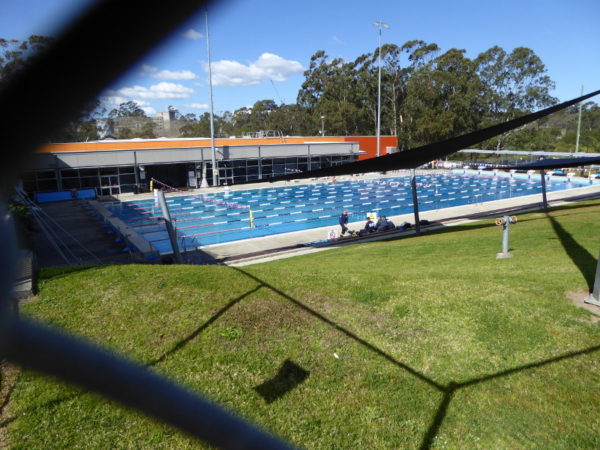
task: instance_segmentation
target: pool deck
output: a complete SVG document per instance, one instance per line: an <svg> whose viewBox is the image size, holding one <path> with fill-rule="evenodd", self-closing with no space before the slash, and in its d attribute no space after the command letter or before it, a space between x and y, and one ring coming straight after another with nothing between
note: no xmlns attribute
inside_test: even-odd
<svg viewBox="0 0 600 450"><path fill-rule="evenodd" d="M405 232L388 232L357 239L343 238L320 247L307 247L302 244L325 241L330 231L334 230L339 233L340 229L338 225L324 227L279 234L199 247L199 250L217 262L233 266L240 266L322 251L341 246L390 238L391 237L415 234L414 228ZM542 209L542 194L535 194L526 196L420 212L419 219L431 222L432 226L424 227L422 232L443 227L462 224L472 221L498 217L506 213L514 214ZM551 207L567 202L600 197L600 185L597 184L563 191L547 192L547 201ZM324 180L315 179L298 182L261 183L250 185L229 186L229 191L279 187L302 184L312 184L323 183ZM355 179L382 178L407 175L406 171L384 174L368 174L359 178L349 177L339 177L337 181L349 181ZM388 217L397 225L407 222L414 224L414 215L412 213ZM151 192L140 195L121 197L121 201L152 198ZM349 229L357 231L363 228L365 220L349 223ZM223 192L224 187L202 189L201 193ZM186 191L184 195L194 195L201 191ZM167 196L177 196L183 193L172 193ZM419 176L426 171L419 171Z"/></svg>

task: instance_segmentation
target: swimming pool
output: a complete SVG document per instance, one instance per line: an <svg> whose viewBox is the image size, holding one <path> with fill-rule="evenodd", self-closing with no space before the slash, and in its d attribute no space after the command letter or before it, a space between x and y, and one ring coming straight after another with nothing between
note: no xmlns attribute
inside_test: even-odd
<svg viewBox="0 0 600 450"><path fill-rule="evenodd" d="M167 198L167 204L176 228L180 249L184 251L207 245L313 228L337 225L339 214L348 209L350 222L364 220L366 213L375 211L379 215L392 216L413 213L412 194L409 175L394 178L342 181L327 183L276 187L209 194L191 195ZM540 176L478 175L446 173L417 175L419 209L423 211L484 202L540 193L542 189ZM158 202L154 199L104 203L105 207L115 216L124 221L149 242L162 254L172 251ZM564 178L552 178L546 182L548 192L587 186L590 182L579 182Z"/></svg>

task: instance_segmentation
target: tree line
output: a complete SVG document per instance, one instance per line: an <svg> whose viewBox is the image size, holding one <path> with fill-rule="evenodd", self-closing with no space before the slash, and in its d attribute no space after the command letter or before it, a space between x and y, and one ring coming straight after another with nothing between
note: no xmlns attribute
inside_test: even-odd
<svg viewBox="0 0 600 450"><path fill-rule="evenodd" d="M251 108L246 107L214 115L215 133L217 137L239 136L263 130L273 130L282 135L371 135L375 134L377 119L378 71L381 58L381 134L397 136L400 150L438 141L511 119L557 103L550 93L555 87L542 60L530 48L520 47L508 52L497 45L471 59L467 57L465 50L453 49L444 52L435 44L412 39L402 45L386 44L370 53L361 55L352 61L329 57L322 49L311 57L295 104L279 104L271 99L258 100ZM482 143L478 148L497 149L573 151L575 145L578 108L573 107L538 122ZM52 138L65 141L98 139L96 121L101 116L107 121L130 117L146 121L135 130L121 127L117 138L157 138L155 126L136 102L126 102L109 112L102 110L98 101L93 100L79 118ZM47 38L33 36L26 42L0 40L4 52L0 56L0 83L25 63L29 50L42 47L52 42ZM589 101L583 105L580 150L600 152L600 106ZM183 137L206 137L210 135L210 115L179 114L175 111L179 135Z"/></svg>

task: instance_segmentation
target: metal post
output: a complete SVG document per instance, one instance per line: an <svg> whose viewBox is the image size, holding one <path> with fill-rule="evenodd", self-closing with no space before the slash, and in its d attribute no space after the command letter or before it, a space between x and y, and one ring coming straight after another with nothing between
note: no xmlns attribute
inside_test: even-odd
<svg viewBox="0 0 600 450"><path fill-rule="evenodd" d="M379 157L381 153L380 152L380 133L381 111L381 25L379 28L378 53L378 94L377 117L377 124L376 137L377 141L376 156Z"/></svg>
<svg viewBox="0 0 600 450"><path fill-rule="evenodd" d="M134 160L134 174L136 190L136 194L141 192L140 188L139 175L138 170L139 172L139 167L137 161L137 152L135 151L133 152Z"/></svg>
<svg viewBox="0 0 600 450"><path fill-rule="evenodd" d="M380 21L372 24L379 29L378 48L378 93L377 116L377 128L376 132L377 140L377 145L376 156L379 157L380 155L380 134L381 112L381 40L382 28L388 28L390 26Z"/></svg>
<svg viewBox="0 0 600 450"><path fill-rule="evenodd" d="M507 255L509 251L509 243L510 219L508 216L504 216L503 234L502 251L505 255Z"/></svg>
<svg viewBox="0 0 600 450"><path fill-rule="evenodd" d="M546 188L546 177L545 170L542 169L540 172L541 178L542 187L543 205L543 209L546 210L548 209L547 197Z"/></svg>
<svg viewBox="0 0 600 450"><path fill-rule="evenodd" d="M416 235L420 235L420 221L419 216L418 199L417 192L416 179L415 170L411 168L411 183L413 203L415 226Z"/></svg>
<svg viewBox="0 0 600 450"><path fill-rule="evenodd" d="M324 122L325 116L321 116L321 137L324 137Z"/></svg>
<svg viewBox="0 0 600 450"><path fill-rule="evenodd" d="M208 21L208 12L206 9L206 37L208 61L209 83L210 118L211 149L212 151L212 171L213 187L218 186L219 183L218 178L219 173L216 158L214 131L213 97L212 82L211 53L210 52L209 28Z"/></svg>
<svg viewBox="0 0 600 450"><path fill-rule="evenodd" d="M157 191L159 201L169 237L171 244L173 249L175 262L178 264L182 264L182 259L179 250L176 233L172 224L172 220L165 199L164 193L161 189Z"/></svg>
<svg viewBox="0 0 600 450"><path fill-rule="evenodd" d="M595 305L600 307L600 255L597 264L597 266L595 278L593 291L591 295L584 302Z"/></svg>
<svg viewBox="0 0 600 450"><path fill-rule="evenodd" d="M499 225L503 225L502 253L497 253L496 258L499 259L504 259L514 257L509 251L509 241L510 223L516 223L517 219L513 216L512 218L508 216L505 216L501 219L497 219L496 224Z"/></svg>
<svg viewBox="0 0 600 450"><path fill-rule="evenodd" d="M579 103L578 122L577 127L576 142L575 153L578 153L579 151L580 129L581 125L582 107L582 102ZM582 84L581 91L581 96L583 96L583 91L584 87Z"/></svg>
<svg viewBox="0 0 600 450"><path fill-rule="evenodd" d="M262 180L262 163L261 152L261 148L262 147L258 146L258 179L261 180Z"/></svg>

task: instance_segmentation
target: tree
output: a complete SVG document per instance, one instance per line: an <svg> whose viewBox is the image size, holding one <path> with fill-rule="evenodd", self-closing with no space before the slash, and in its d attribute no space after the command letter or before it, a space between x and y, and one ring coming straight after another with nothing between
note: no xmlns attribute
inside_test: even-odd
<svg viewBox="0 0 600 450"><path fill-rule="evenodd" d="M210 137L210 114L207 112L200 116L196 122L189 122L182 126L179 130L183 138L184 137Z"/></svg>
<svg viewBox="0 0 600 450"><path fill-rule="evenodd" d="M27 40L23 41L12 39L9 40L0 38L0 86L6 82L8 78L13 76L23 69L30 59L35 56L37 52L46 48L52 44L54 38L36 35L32 35Z"/></svg>
<svg viewBox="0 0 600 450"><path fill-rule="evenodd" d="M481 79L485 88L485 99L488 112L486 119L486 124L496 123L509 120L537 109L548 107L558 101L549 94L556 84L546 75L546 67L538 56L530 49L523 47L516 48L508 55L501 47L495 46L482 53L476 58L477 72ZM504 147L510 134L507 133L495 138L495 148L500 149ZM483 145L490 146L490 141Z"/></svg>
<svg viewBox="0 0 600 450"><path fill-rule="evenodd" d="M145 113L138 104L134 101L129 101L120 104L118 109L113 109L109 114L109 118L113 119L117 118L128 117L147 117Z"/></svg>
<svg viewBox="0 0 600 450"><path fill-rule="evenodd" d="M134 135L133 131L129 128L121 128L118 133L117 138L120 139L131 139L135 136Z"/></svg>
<svg viewBox="0 0 600 450"><path fill-rule="evenodd" d="M154 131L155 127L156 127L156 123L149 121L151 122L148 122L144 123L141 129L135 136L141 138L146 139L154 139L157 137Z"/></svg>
<svg viewBox="0 0 600 450"><path fill-rule="evenodd" d="M410 139L404 145L411 147L427 144L463 134L474 130L480 125L482 113L482 84L474 69L474 63L464 56L465 50L451 49L445 53L414 69L407 83L406 89L407 93L402 108L402 113L410 119L403 122L403 129Z"/></svg>

